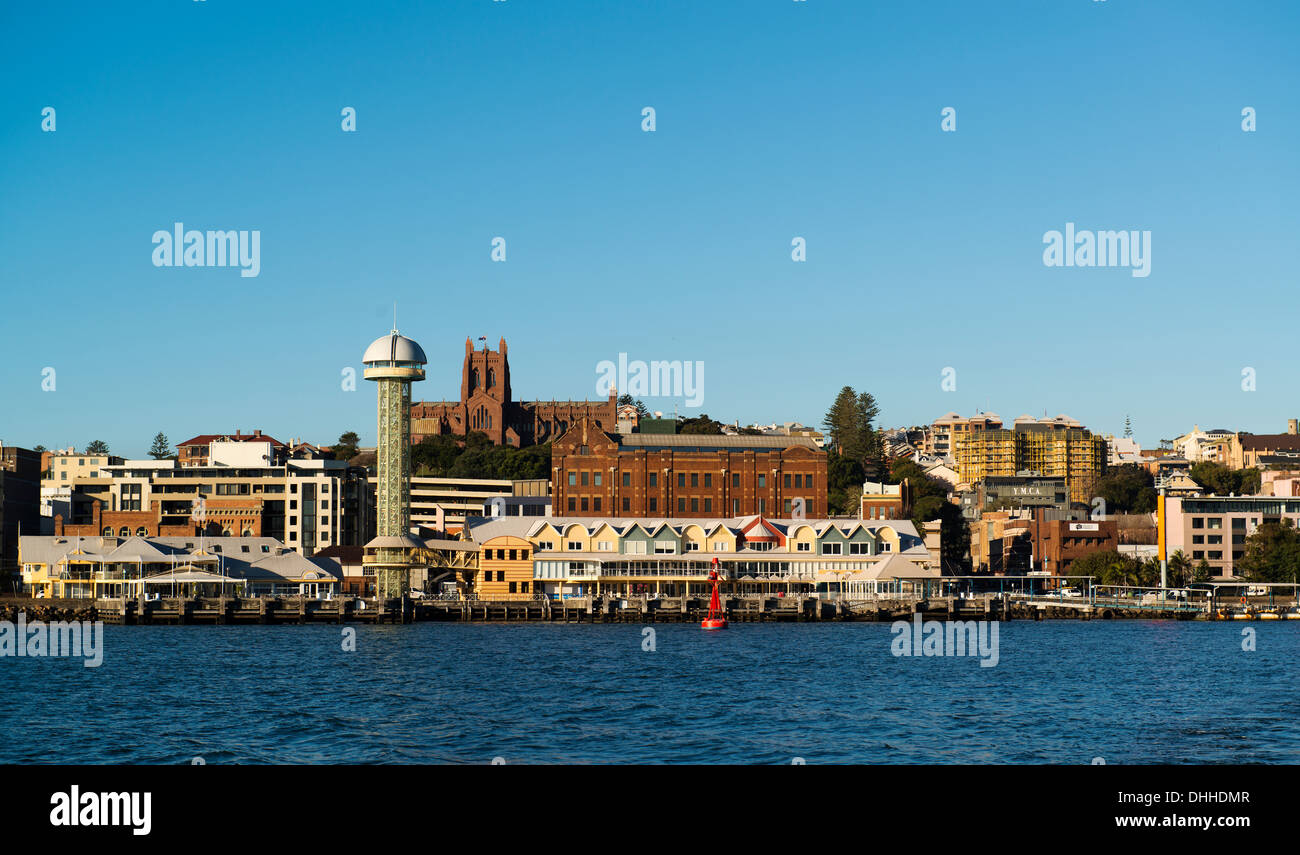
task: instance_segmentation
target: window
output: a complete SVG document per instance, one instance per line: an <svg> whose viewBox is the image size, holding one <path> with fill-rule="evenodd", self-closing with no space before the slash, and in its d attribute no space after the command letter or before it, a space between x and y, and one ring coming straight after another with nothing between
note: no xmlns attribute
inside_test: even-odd
<svg viewBox="0 0 1300 855"><path fill-rule="evenodd" d="M654 545L656 554L676 554L677 550L676 542L671 540L665 541L656 540Z"/></svg>
<svg viewBox="0 0 1300 855"><path fill-rule="evenodd" d="M576 511L576 501L575 497L570 496L567 500L567 510L571 512Z"/></svg>
<svg viewBox="0 0 1300 855"><path fill-rule="evenodd" d="M783 486L786 488L790 488L792 485L792 476L788 473L783 476Z"/></svg>
<svg viewBox="0 0 1300 855"><path fill-rule="evenodd" d="M732 499L732 516L740 516L740 499Z"/></svg>
<svg viewBox="0 0 1300 855"><path fill-rule="evenodd" d="M740 487L740 475L737 473L732 473L732 487L736 488Z"/></svg>
<svg viewBox="0 0 1300 855"><path fill-rule="evenodd" d="M724 552L728 551L728 542L724 540L714 540L712 547L712 551L717 552Z"/></svg>
<svg viewBox="0 0 1300 855"><path fill-rule="evenodd" d="M508 592L512 594L517 593L517 583L512 580L509 584Z"/></svg>
<svg viewBox="0 0 1300 855"><path fill-rule="evenodd" d="M110 538L113 534L113 530L111 526L103 528L101 535Z"/></svg>
<svg viewBox="0 0 1300 855"><path fill-rule="evenodd" d="M1192 529L1201 529L1205 527L1204 522L1204 518L1198 517L1192 517Z"/></svg>
<svg viewBox="0 0 1300 855"><path fill-rule="evenodd" d="M691 473L691 487L699 487L699 473Z"/></svg>
<svg viewBox="0 0 1300 855"><path fill-rule="evenodd" d="M120 529L119 533L121 537L126 537L130 536L130 531L128 527L124 526Z"/></svg>
<svg viewBox="0 0 1300 855"><path fill-rule="evenodd" d="M842 544L838 542L821 543L821 554L826 555L838 555L842 554Z"/></svg>
<svg viewBox="0 0 1300 855"><path fill-rule="evenodd" d="M512 561L516 560L517 553L517 549L508 549L508 560Z"/></svg>
<svg viewBox="0 0 1300 855"><path fill-rule="evenodd" d="M589 502L588 497L583 496L580 500L580 507L581 511L585 512L589 510Z"/></svg>
<svg viewBox="0 0 1300 855"><path fill-rule="evenodd" d="M582 543L578 541L570 541L566 543L566 548L570 551L581 551Z"/></svg>
<svg viewBox="0 0 1300 855"><path fill-rule="evenodd" d="M650 487L654 487L657 486L657 473L649 473L649 480L648 482Z"/></svg>
<svg viewBox="0 0 1300 855"><path fill-rule="evenodd" d="M711 473L705 473L704 478L704 487L711 487Z"/></svg>
<svg viewBox="0 0 1300 855"><path fill-rule="evenodd" d="M656 512L657 508L657 499L652 496L649 500L649 505L648 509L651 513Z"/></svg>
<svg viewBox="0 0 1300 855"><path fill-rule="evenodd" d="M760 488L765 488L766 484L766 474L759 474L757 477L757 486Z"/></svg>
<svg viewBox="0 0 1300 855"><path fill-rule="evenodd" d="M694 513L699 511L699 498L691 498L690 503L690 510Z"/></svg>
<svg viewBox="0 0 1300 855"><path fill-rule="evenodd" d="M1192 540L1194 544L1204 544L1205 535L1193 535Z"/></svg>
<svg viewBox="0 0 1300 855"><path fill-rule="evenodd" d="M631 487L631 474L625 471L622 475L622 486L627 487Z"/></svg>
<svg viewBox="0 0 1300 855"><path fill-rule="evenodd" d="M597 551L604 552L612 551L613 547L613 543L610 541L604 540L597 542Z"/></svg>
<svg viewBox="0 0 1300 855"><path fill-rule="evenodd" d="M643 541L628 541L624 543L624 552L627 554L646 554L646 543Z"/></svg>
<svg viewBox="0 0 1300 855"><path fill-rule="evenodd" d="M552 551L554 548L554 542L550 541L539 541L536 548L540 551Z"/></svg>
<svg viewBox="0 0 1300 855"><path fill-rule="evenodd" d="M621 502L622 511L626 513L630 511L630 499L627 497L622 497Z"/></svg>
<svg viewBox="0 0 1300 855"><path fill-rule="evenodd" d="M596 512L600 512L602 508L601 503L601 497L598 496L593 498L593 510Z"/></svg>
<svg viewBox="0 0 1300 855"><path fill-rule="evenodd" d="M572 471L568 471L568 483L571 487L576 485L576 473Z"/></svg>
<svg viewBox="0 0 1300 855"><path fill-rule="evenodd" d="M813 488L813 474L808 474L804 476L804 488Z"/></svg>
<svg viewBox="0 0 1300 855"><path fill-rule="evenodd" d="M677 487L681 488L685 487L685 473L678 473L677 482Z"/></svg>
<svg viewBox="0 0 1300 855"><path fill-rule="evenodd" d="M583 471L580 473L581 483L582 486L588 486L588 482L589 474L587 471Z"/></svg>
<svg viewBox="0 0 1300 855"><path fill-rule="evenodd" d="M711 498L704 498L704 509L705 513L711 513L712 509L711 504Z"/></svg>
<svg viewBox="0 0 1300 855"><path fill-rule="evenodd" d="M136 535L140 537L143 537L147 536L147 531L145 527L142 526L137 528Z"/></svg>
<svg viewBox="0 0 1300 855"><path fill-rule="evenodd" d="M849 554L854 555L870 555L870 543L849 543Z"/></svg>
<svg viewBox="0 0 1300 855"><path fill-rule="evenodd" d="M700 551L700 543L695 541L688 541L686 545L688 552Z"/></svg>
<svg viewBox="0 0 1300 855"><path fill-rule="evenodd" d="M811 545L809 542L796 542L796 552L809 552Z"/></svg>
<svg viewBox="0 0 1300 855"><path fill-rule="evenodd" d="M685 512L685 498L679 497L677 501L677 508L679 513Z"/></svg>

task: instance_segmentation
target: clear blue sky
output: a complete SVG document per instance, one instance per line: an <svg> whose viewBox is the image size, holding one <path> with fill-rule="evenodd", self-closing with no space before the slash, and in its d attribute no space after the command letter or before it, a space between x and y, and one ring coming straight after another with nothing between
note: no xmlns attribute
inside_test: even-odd
<svg viewBox="0 0 1300 855"><path fill-rule="evenodd" d="M327 444L348 428L374 442L374 385L342 392L339 373L389 327L395 300L401 329L422 343L431 361L416 398L456 398L465 336L508 339L517 398L595 398L596 364L608 358L700 360L706 371L703 412L724 421L819 421L842 384L874 393L886 425L925 423L946 412L1067 413L1099 432L1121 432L1126 413L1144 445L1193 426L1279 432L1300 410L1294 343L1300 134L1300 4L1280 2L1029 0L1022 2L475 0L414 4L400 12L358 2L5 3L0 15L0 441L53 447L104 439L117 454L141 457L159 429L175 442L201 432L258 428ZM234 268L154 268L151 235L179 220L196 229L261 229L261 276L243 279ZM1069 221L1081 228L1151 230L1152 275L1134 279L1127 269L1045 268L1041 236ZM958 131L940 132L941 109L957 108ZM490 261L490 240L506 237L508 261ZM807 262L790 260L792 237L807 239ZM357 109L357 133L340 130L343 107ZM641 132L642 107L657 110L657 131ZM57 131L41 132L43 107L57 109ZM1258 131L1242 132L1241 110L1256 108ZM1257 392L1241 391L1241 370L1255 368ZM957 370L957 392L941 391L941 371ZM41 391L44 367L56 368L56 392Z"/></svg>

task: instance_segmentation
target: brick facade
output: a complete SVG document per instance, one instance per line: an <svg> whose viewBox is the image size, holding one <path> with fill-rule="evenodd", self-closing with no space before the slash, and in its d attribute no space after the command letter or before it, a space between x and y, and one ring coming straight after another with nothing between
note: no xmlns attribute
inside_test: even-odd
<svg viewBox="0 0 1300 855"><path fill-rule="evenodd" d="M612 389L608 400L599 401L513 401L506 340L501 338L497 352L486 347L476 351L471 340L466 338L459 401L416 402L411 405L411 442L417 445L425 436L448 435L462 437L471 432L480 432L488 436L495 445L507 444L517 447L552 441L582 419L592 419L603 429L614 430L616 426L617 392Z"/></svg>
<svg viewBox="0 0 1300 855"><path fill-rule="evenodd" d="M786 447L744 447L748 437L698 436L698 447L653 446L652 439L637 447L627 447L588 419L581 421L552 444L552 490L554 513L582 516L631 517L682 517L763 515L773 517L789 517L798 514L796 499L803 499L803 517L816 518L827 514L827 465L825 452L796 443Z"/></svg>

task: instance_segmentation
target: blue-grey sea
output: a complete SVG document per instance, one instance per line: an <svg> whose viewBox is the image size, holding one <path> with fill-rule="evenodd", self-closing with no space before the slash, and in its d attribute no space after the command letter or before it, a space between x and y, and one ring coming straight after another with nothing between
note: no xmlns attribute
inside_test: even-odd
<svg viewBox="0 0 1300 855"><path fill-rule="evenodd" d="M999 625L997 666L983 668L978 657L895 657L890 624L742 624L711 634L692 624L655 624L651 638L641 625L425 624L399 626L104 627L103 665L87 669L79 659L0 657L0 762L11 763L353 763L727 763L766 764L889 763L1131 764L1298 763L1300 754L1300 623L1108 622L1007 622ZM344 651L345 629L355 634L355 651ZM1243 631L1254 632L1253 650L1243 649Z"/></svg>

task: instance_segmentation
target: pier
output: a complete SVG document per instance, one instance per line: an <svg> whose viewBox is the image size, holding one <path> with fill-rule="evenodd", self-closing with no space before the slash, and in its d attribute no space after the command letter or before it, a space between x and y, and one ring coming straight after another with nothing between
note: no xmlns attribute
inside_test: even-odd
<svg viewBox="0 0 1300 855"><path fill-rule="evenodd" d="M0 620L14 620L24 611L27 620L97 620L116 625L255 625L442 622L537 622L585 624L608 623L698 623L708 611L708 599L702 596L643 596L598 596L549 599L540 597L493 600L400 598L381 600L347 596L320 598L295 596L66 599L0 597ZM1208 599L1094 593L1087 597L1066 597L1049 593L999 593L954 596L892 594L852 599L835 596L736 594L721 597L722 610L730 623L850 621L883 622L912 619L917 613L927 620L1160 619L1193 620L1300 620L1295 604L1274 599L1228 608Z"/></svg>

